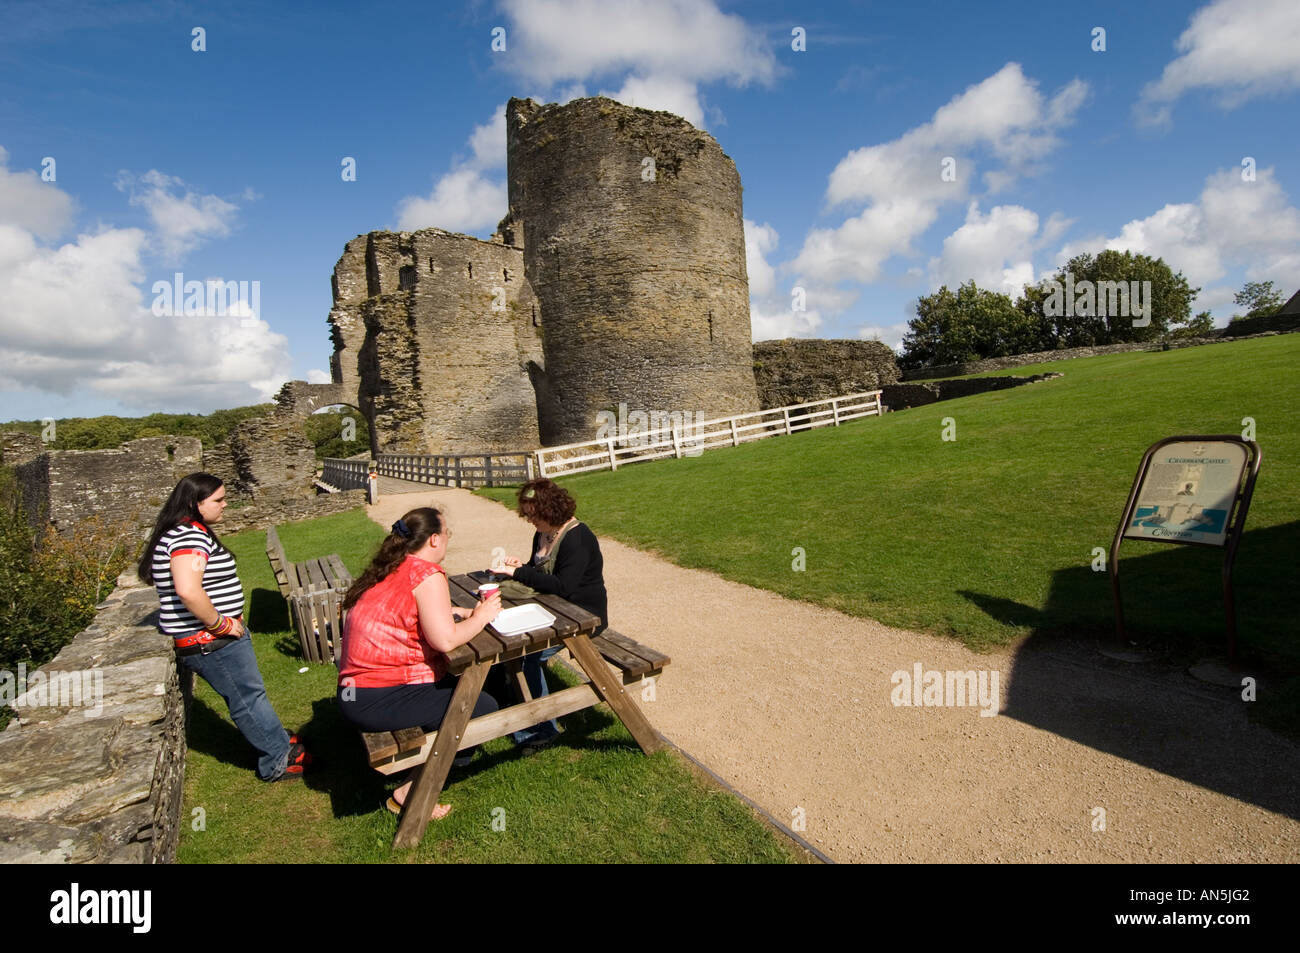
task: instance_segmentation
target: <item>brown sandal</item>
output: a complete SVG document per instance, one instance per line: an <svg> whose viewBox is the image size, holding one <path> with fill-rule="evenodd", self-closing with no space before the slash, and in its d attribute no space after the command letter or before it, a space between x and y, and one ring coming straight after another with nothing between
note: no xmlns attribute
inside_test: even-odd
<svg viewBox="0 0 1300 953"><path fill-rule="evenodd" d="M443 804L435 804L430 817L431 821L444 819L452 811L452 806ZM403 805L396 801L394 797L390 796L387 800L386 805L387 809L392 813L400 816L403 810ZM441 814L437 814L439 807L447 809Z"/></svg>

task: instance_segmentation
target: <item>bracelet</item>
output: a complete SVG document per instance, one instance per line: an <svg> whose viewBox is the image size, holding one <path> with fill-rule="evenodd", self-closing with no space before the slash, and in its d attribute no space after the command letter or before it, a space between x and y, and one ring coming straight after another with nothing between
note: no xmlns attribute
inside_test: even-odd
<svg viewBox="0 0 1300 953"><path fill-rule="evenodd" d="M224 637L234 630L234 620L229 617L219 614L217 620L212 624L205 627L206 631L219 637Z"/></svg>

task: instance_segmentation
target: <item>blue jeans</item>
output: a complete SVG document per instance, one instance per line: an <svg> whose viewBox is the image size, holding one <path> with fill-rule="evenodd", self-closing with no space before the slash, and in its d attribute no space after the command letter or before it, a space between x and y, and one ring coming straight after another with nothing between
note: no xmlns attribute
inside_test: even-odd
<svg viewBox="0 0 1300 953"><path fill-rule="evenodd" d="M549 691L544 672L544 662L559 651L560 647L554 646L540 652L527 655L523 658L522 668L530 693L534 699L549 696ZM541 741L559 734L558 723L553 719L536 725L528 729L514 732L512 738L516 744L523 744L532 741Z"/></svg>
<svg viewBox="0 0 1300 953"><path fill-rule="evenodd" d="M178 656L178 664L202 676L226 701L232 718L242 735L259 753L257 775L264 781L274 780L285 772L290 744L289 736L269 702L251 641L251 633L246 632L244 636L207 655L199 654Z"/></svg>

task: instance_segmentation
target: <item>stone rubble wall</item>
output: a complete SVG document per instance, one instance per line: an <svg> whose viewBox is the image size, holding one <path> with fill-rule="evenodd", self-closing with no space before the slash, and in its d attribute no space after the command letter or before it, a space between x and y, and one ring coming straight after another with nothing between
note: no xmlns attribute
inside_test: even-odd
<svg viewBox="0 0 1300 953"><path fill-rule="evenodd" d="M539 308L525 275L522 249L501 241L486 241L432 227L412 232L372 232L349 242L333 273L334 306L329 317L335 350L331 365L333 378L341 388L355 387L356 404L370 421L375 453L454 453L497 452L538 445L537 402L530 380L530 367L542 361Z"/></svg>
<svg viewBox="0 0 1300 953"><path fill-rule="evenodd" d="M215 525L216 531L222 536L248 529L262 529L283 523L311 519L359 508L366 504L366 490L357 489L330 493L307 495L292 494L281 496L266 495L251 501L240 499L228 506L221 522Z"/></svg>
<svg viewBox="0 0 1300 953"><path fill-rule="evenodd" d="M890 410L900 410L964 396L1015 387L1064 376L1054 372L1024 377L1016 376L969 378L922 383L901 383L884 386L881 402Z"/></svg>
<svg viewBox="0 0 1300 953"><path fill-rule="evenodd" d="M49 520L61 534L74 532L79 521L95 515L110 524L126 524L138 530L151 527L164 501L181 477L202 467L202 447L197 437L163 436L130 440L114 450L48 451L15 468L31 524L38 527Z"/></svg>
<svg viewBox="0 0 1300 953"><path fill-rule="evenodd" d="M753 345L754 375L761 408L767 409L838 397L848 394L873 391L898 382L899 375L894 352L886 344L869 341L805 339L786 339L757 342Z"/></svg>
<svg viewBox="0 0 1300 953"><path fill-rule="evenodd" d="M156 629L157 597L152 586L142 586L133 573L125 573L88 628L38 671L79 677L87 671L102 680L102 696L94 700L102 703L102 711L93 715L93 705L65 704L79 699L65 690L62 697L36 697L41 707L22 706L0 737L0 863L169 863L174 861L180 828L185 752L184 706L171 640Z"/></svg>

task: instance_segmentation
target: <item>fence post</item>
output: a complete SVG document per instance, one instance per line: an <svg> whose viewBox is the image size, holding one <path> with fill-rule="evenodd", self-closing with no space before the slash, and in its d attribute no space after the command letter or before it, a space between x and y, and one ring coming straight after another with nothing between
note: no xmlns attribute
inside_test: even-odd
<svg viewBox="0 0 1300 953"><path fill-rule="evenodd" d="M877 391L875 395L876 403L876 415L879 416L883 414L881 403L881 391Z"/></svg>
<svg viewBox="0 0 1300 953"><path fill-rule="evenodd" d="M617 462L615 454L615 441L613 437L607 439L608 447L608 454L611 467L611 471L617 470Z"/></svg>
<svg viewBox="0 0 1300 953"><path fill-rule="evenodd" d="M455 479L457 488L462 487L462 459L459 455L454 458L455 462Z"/></svg>
<svg viewBox="0 0 1300 953"><path fill-rule="evenodd" d="M835 427L839 425L838 404L838 399L834 399L832 402L832 407Z"/></svg>
<svg viewBox="0 0 1300 953"><path fill-rule="evenodd" d="M789 408L782 408L783 416L784 417L785 431L786 435L791 435L792 431L789 413Z"/></svg>
<svg viewBox="0 0 1300 953"><path fill-rule="evenodd" d="M674 426L672 429L672 434L675 456L678 460L682 457L680 442L680 434L678 426Z"/></svg>
<svg viewBox="0 0 1300 953"><path fill-rule="evenodd" d="M733 442L733 446L738 446L738 433L736 423L736 417L734 416L729 419L731 434Z"/></svg>
<svg viewBox="0 0 1300 953"><path fill-rule="evenodd" d="M542 462L542 452L540 449L526 458L527 471L528 481L530 482L537 477L535 475L539 473L544 476L545 472Z"/></svg>

